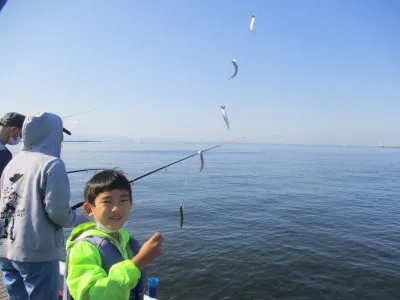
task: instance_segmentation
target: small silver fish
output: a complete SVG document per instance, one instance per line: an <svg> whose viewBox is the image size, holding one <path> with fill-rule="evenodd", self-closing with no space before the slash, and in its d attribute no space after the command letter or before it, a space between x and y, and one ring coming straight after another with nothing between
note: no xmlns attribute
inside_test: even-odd
<svg viewBox="0 0 400 300"><path fill-rule="evenodd" d="M204 166L204 162L203 151L201 150L198 152L200 156L201 164L200 172L203 170Z"/></svg>
<svg viewBox="0 0 400 300"><path fill-rule="evenodd" d="M227 79L231 79L233 78L237 75L238 71L238 67L235 57L232 59L232 63L235 69L234 74L229 78Z"/></svg>
<svg viewBox="0 0 400 300"><path fill-rule="evenodd" d="M228 130L230 129L229 124L228 117L227 119L227 114L225 110L225 106L223 105L221 105L222 115L226 124Z"/></svg>
<svg viewBox="0 0 400 300"><path fill-rule="evenodd" d="M253 35L254 35L254 25L255 19L256 17L254 13L253 12L250 24L250 30Z"/></svg>
<svg viewBox="0 0 400 300"><path fill-rule="evenodd" d="M179 208L180 214L180 220L181 220L180 225L181 229L183 226L183 219L184 221L183 210L182 203L181 203Z"/></svg>

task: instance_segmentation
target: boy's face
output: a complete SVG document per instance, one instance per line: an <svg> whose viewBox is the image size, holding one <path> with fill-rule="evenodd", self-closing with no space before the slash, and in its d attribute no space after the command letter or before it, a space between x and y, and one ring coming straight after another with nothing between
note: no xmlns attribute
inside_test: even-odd
<svg viewBox="0 0 400 300"><path fill-rule="evenodd" d="M129 216L132 203L130 202L128 190L113 189L113 190L104 192L99 194L96 198L93 206L91 207L86 201L85 206L86 204L85 210L88 215L93 217L104 226L111 230L118 230L122 228Z"/></svg>

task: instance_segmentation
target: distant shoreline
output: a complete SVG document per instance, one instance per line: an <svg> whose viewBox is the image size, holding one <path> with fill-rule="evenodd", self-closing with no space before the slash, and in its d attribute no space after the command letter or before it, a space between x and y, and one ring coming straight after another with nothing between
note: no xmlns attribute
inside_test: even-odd
<svg viewBox="0 0 400 300"><path fill-rule="evenodd" d="M378 148L400 148L400 146L378 146Z"/></svg>
<svg viewBox="0 0 400 300"><path fill-rule="evenodd" d="M100 143L105 141L89 140L75 140L77 141L71 140L64 140L63 143L69 142L72 143L93 143L91 142L96 143Z"/></svg>

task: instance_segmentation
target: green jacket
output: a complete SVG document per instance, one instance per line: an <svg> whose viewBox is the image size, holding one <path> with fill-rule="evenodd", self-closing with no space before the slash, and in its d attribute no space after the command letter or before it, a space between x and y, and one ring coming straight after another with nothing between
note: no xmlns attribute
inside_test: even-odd
<svg viewBox="0 0 400 300"><path fill-rule="evenodd" d="M141 275L141 272L128 256L127 245L130 236L128 232L124 230L119 230L119 242L106 233L102 231L95 229L95 223L84 223L75 228L68 239L66 245L67 254L69 250L68 265L68 274L66 282L71 296L76 300L103 299L129 299L130 290L136 286ZM125 260L114 265L110 269L108 275L102 267L101 257L97 248L90 243L84 241L76 243L75 241L79 238L93 235L101 237L108 238L118 248Z"/></svg>

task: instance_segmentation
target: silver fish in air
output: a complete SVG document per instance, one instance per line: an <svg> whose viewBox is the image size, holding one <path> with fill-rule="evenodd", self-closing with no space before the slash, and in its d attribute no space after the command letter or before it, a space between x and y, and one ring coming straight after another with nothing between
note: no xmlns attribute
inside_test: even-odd
<svg viewBox="0 0 400 300"><path fill-rule="evenodd" d="M226 124L228 130L230 129L229 124L228 117L227 119L227 114L225 110L225 106L223 105L221 105L222 115Z"/></svg>
<svg viewBox="0 0 400 300"><path fill-rule="evenodd" d="M238 71L238 66L235 58L233 58L232 61L232 63L235 69L234 74L229 78L227 79L231 79L233 78L237 75Z"/></svg>
<svg viewBox="0 0 400 300"><path fill-rule="evenodd" d="M254 35L254 25L256 17L255 14L252 14L252 16L250 24L250 30L253 35Z"/></svg>

